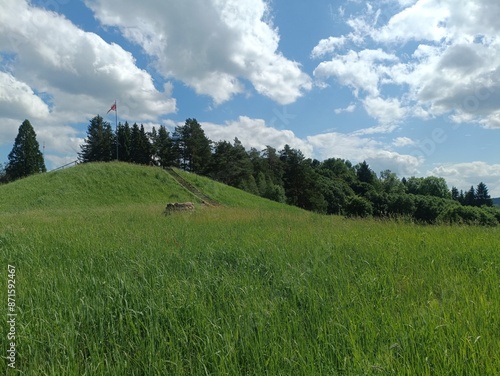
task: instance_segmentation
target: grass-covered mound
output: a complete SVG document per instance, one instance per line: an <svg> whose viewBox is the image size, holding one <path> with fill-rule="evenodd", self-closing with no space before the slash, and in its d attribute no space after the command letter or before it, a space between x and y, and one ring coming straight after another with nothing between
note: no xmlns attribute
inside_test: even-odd
<svg viewBox="0 0 500 376"><path fill-rule="evenodd" d="M61 209L103 207L118 205L157 204L161 206L169 202L178 202L191 201L196 203L202 201L184 188L164 170L158 167L148 167L118 162L111 163L93 163L81 164L70 168L32 176L4 185L0 185L0 212L18 212L26 210L43 209ZM269 201L213 181L209 179L179 171L177 172L224 205L233 206L262 207L281 207L282 205Z"/></svg>

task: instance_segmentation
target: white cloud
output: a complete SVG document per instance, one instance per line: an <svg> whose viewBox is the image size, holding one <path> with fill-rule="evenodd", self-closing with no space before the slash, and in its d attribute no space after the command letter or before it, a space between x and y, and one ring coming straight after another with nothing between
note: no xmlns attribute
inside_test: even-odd
<svg viewBox="0 0 500 376"><path fill-rule="evenodd" d="M407 137L398 137L393 140L393 146L398 147L414 146L418 144L413 140Z"/></svg>
<svg viewBox="0 0 500 376"><path fill-rule="evenodd" d="M331 59L320 62L314 72L315 77L322 80L335 79L342 85L351 88L354 96L363 103L368 113L382 125L412 117L427 119L447 114L456 123L476 123L488 128L500 128L500 111L497 106L500 101L500 25L497 21L500 16L500 3L494 0L444 0L440 1L420 0L399 0L400 9L394 13L392 2L383 2L367 6L361 14L349 16L345 21L352 29L350 34L321 39L310 55L315 58L331 55ZM371 105L381 103L386 112L380 107ZM383 19L382 14L389 14L389 18ZM388 129L382 126L371 129ZM386 97L394 98L388 103ZM394 92L400 96L395 98Z"/></svg>
<svg viewBox="0 0 500 376"><path fill-rule="evenodd" d="M356 97L362 90L372 96L379 96L379 85L381 80L385 77L387 71L386 66L380 62L391 62L399 60L395 55L386 53L380 49L374 50L366 49L358 52L352 50L344 55L336 55L332 60L321 62L314 71L314 76L319 79L336 78L341 84L352 88Z"/></svg>
<svg viewBox="0 0 500 376"><path fill-rule="evenodd" d="M451 164L443 164L435 167L428 172L429 175L437 176L445 178L450 187L455 186L459 189L466 191L472 186L477 187L478 183L482 182L486 184L492 197L500 197L500 164L490 164L480 161L474 161L476 162Z"/></svg>
<svg viewBox="0 0 500 376"><path fill-rule="evenodd" d="M406 109L402 105L400 101L396 98L390 98L384 99L380 97L374 97L368 96L363 100L363 104L365 109L370 116L376 119L382 125L388 126L392 129L395 129L395 125L399 122L405 117L406 113Z"/></svg>
<svg viewBox="0 0 500 376"><path fill-rule="evenodd" d="M211 96L216 104L225 102L235 95L246 91L242 79L250 81L257 92L281 104L290 104L312 88L311 78L301 70L300 64L284 57L278 50L279 36L270 19L270 10L267 2L263 0L185 0L181 2L174 0L144 0L139 4L133 0L88 0L87 3L103 25L118 27L126 38L142 47L147 54L155 59L155 67L166 77L174 77L186 83L198 93Z"/></svg>
<svg viewBox="0 0 500 376"><path fill-rule="evenodd" d="M356 106L354 103L350 103L346 108L338 108L333 111L337 114L346 113L344 112L350 113L354 112L356 108Z"/></svg>
<svg viewBox="0 0 500 376"><path fill-rule="evenodd" d="M45 118L49 113L49 109L46 103L34 93L30 86L23 82L19 81L9 73L3 72L0 71L0 113L2 117L13 119L27 118Z"/></svg>
<svg viewBox="0 0 500 376"><path fill-rule="evenodd" d="M386 25L378 29L371 31L372 38L381 42L400 42L404 43L410 40L440 41L446 38L449 33L446 26L446 22L450 14L449 4L444 1L438 1L420 0L404 9L390 18Z"/></svg>
<svg viewBox="0 0 500 376"><path fill-rule="evenodd" d="M326 39L322 39L318 44L312 51L311 56L313 58L319 58L325 55L332 53L339 47L343 46L347 40L345 36L339 37L330 37Z"/></svg>

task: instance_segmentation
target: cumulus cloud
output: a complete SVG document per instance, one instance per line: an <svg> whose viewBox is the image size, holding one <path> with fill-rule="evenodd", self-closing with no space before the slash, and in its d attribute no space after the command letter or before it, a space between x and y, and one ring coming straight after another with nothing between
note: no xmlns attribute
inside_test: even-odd
<svg viewBox="0 0 500 376"><path fill-rule="evenodd" d="M353 30L345 35L336 35L320 40L310 53L313 58L332 57L319 63L314 72L316 78L322 80L335 79L342 85L351 88L353 94L363 105L368 114L382 124L393 123L411 117L426 119L447 114L456 123L476 123L488 128L500 128L500 112L498 108L500 97L500 34L500 25L496 21L500 15L500 4L493 0L465 1L445 0L437 2L422 0L399 0L396 12L393 2L382 2L375 7L369 4L360 14L345 16L345 22ZM372 105L378 103L383 106L379 109ZM387 109L389 104L389 112L383 112L382 107ZM400 97L393 96L396 91Z"/></svg>
<svg viewBox="0 0 500 376"><path fill-rule="evenodd" d="M217 105L246 90L243 80L248 80L259 94L266 96L281 104L290 104L312 88L311 78L302 71L300 64L285 57L278 51L279 35L271 20L269 5L265 0L185 0L181 2L176 0L145 0L139 4L132 0L87 0L86 2L103 25L117 27L127 39L141 46L147 54L154 59L156 68L166 77L174 77L181 80L194 89L196 93L211 96Z"/></svg>
<svg viewBox="0 0 500 376"><path fill-rule="evenodd" d="M38 96L34 92L30 86L23 82L19 81L9 73L0 71L0 113L2 117L13 119L20 119L24 117L35 118L45 118L49 113L49 109L46 103Z"/></svg>

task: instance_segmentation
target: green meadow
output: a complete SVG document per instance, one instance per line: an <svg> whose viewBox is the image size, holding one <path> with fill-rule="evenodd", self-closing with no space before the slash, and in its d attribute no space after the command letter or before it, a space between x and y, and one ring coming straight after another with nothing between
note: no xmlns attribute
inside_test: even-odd
<svg viewBox="0 0 500 376"><path fill-rule="evenodd" d="M425 226L397 220L350 219L319 215L263 199L191 174L179 172L206 194L223 205L208 208L161 169L117 163L83 165L30 177L0 187L0 297L2 357L0 367L6 374L37 375L500 375L500 228L464 226ZM7 278L8 264L16 267L15 369L8 367ZM193 201L197 207L193 213L162 214L166 202Z"/></svg>

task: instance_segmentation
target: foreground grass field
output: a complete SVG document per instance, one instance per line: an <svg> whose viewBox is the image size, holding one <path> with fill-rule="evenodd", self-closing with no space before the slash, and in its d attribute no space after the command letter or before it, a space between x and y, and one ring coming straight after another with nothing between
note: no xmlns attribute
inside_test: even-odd
<svg viewBox="0 0 500 376"><path fill-rule="evenodd" d="M16 301L18 313L16 324L17 369L10 374L45 375L366 375L500 375L500 234L497 228L418 226L411 224L321 216L262 200L191 175L185 176L226 206L214 208L197 207L196 212L165 216L161 212L166 201L193 199L160 170L119 164L79 166L69 170L38 176L0 188L0 250L3 287L0 291L3 355L7 350L7 264L16 266ZM27 189L33 203L25 205L6 197L7 193L21 201ZM125 176L129 185L117 190L112 187ZM7 369L7 359L1 358L0 367ZM59 200L49 192L57 190ZM59 184L67 185L67 194Z"/></svg>

